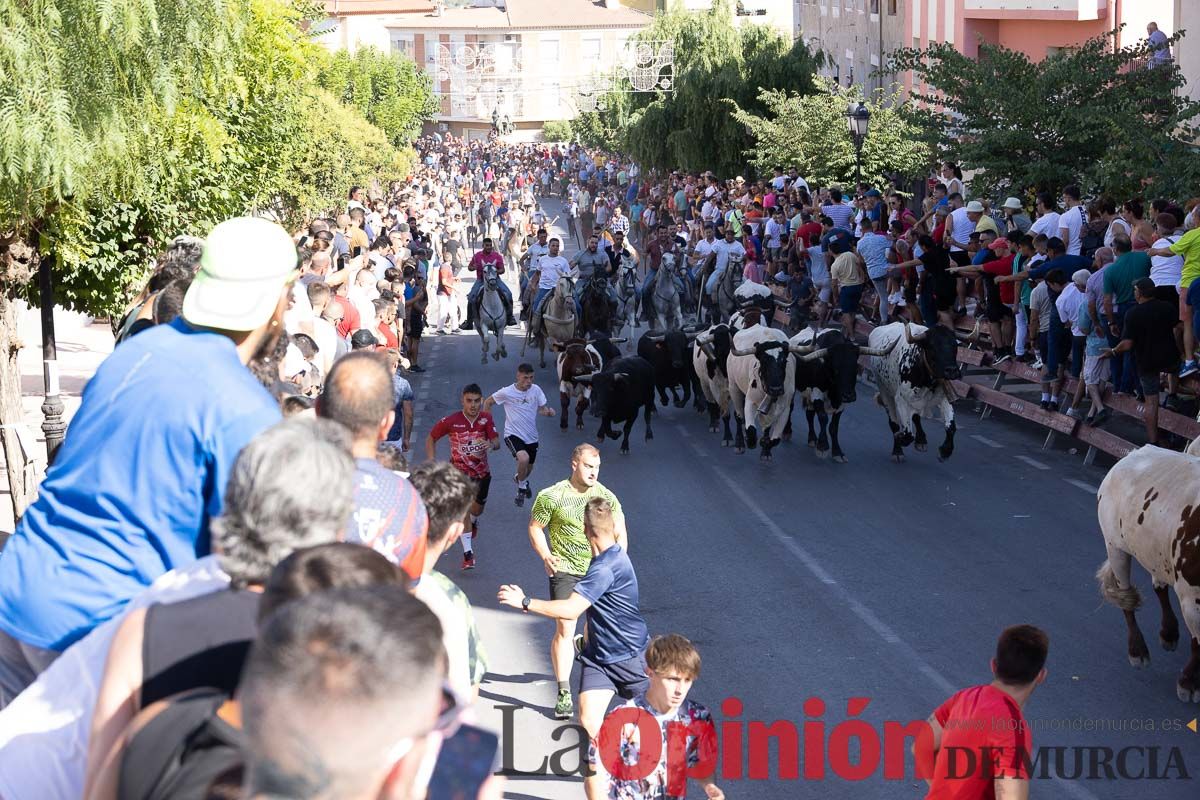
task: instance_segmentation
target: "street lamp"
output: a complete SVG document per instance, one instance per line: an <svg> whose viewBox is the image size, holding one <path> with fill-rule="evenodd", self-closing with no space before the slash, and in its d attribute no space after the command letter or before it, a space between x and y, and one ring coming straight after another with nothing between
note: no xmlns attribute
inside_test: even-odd
<svg viewBox="0 0 1200 800"><path fill-rule="evenodd" d="M855 147L856 161L856 188L861 179L861 152L863 143L868 134L870 118L870 112L860 100L856 107L852 104L848 106L846 114L849 131Z"/></svg>

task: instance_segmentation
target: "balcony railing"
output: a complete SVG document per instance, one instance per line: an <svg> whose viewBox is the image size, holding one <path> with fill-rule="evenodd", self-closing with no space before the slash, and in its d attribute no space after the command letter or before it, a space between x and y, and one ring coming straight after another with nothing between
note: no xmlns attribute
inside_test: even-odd
<svg viewBox="0 0 1200 800"><path fill-rule="evenodd" d="M1035 20L1091 21L1107 18L1108 0L964 0L964 16L968 18L1017 18Z"/></svg>

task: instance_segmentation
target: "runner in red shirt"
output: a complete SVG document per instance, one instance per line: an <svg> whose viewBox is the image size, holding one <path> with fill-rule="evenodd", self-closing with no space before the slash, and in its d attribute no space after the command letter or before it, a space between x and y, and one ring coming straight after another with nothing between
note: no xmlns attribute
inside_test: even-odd
<svg viewBox="0 0 1200 800"><path fill-rule="evenodd" d="M1033 759L1031 732L1024 718L1022 709L1035 689L1046 677L1045 663L1048 651L1048 636L1032 625L1019 625L1005 629L998 640L996 655L991 662L994 679L990 684L971 687L957 692L935 710L928 720L932 733L932 753L923 750L919 741L913 748L918 772L931 786L925 800L1026 800L1029 795L1029 776L1027 766Z"/></svg>
<svg viewBox="0 0 1200 800"><path fill-rule="evenodd" d="M475 568L473 540L478 534L478 519L487 500L491 479L487 449L499 450L500 440L490 413L481 411L482 391L479 385L472 383L464 387L461 397L462 411L444 417L435 424L426 441L426 455L429 460L436 459L436 441L448 435L450 440L450 463L476 484L476 495L470 510L471 520L470 532L464 531L461 538L464 554L462 570Z"/></svg>

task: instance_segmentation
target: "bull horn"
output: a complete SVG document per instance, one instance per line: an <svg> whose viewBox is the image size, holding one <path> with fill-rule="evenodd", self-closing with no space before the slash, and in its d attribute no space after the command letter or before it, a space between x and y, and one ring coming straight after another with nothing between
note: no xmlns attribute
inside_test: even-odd
<svg viewBox="0 0 1200 800"><path fill-rule="evenodd" d="M665 337L664 333L647 332L644 336L647 339L651 341L663 341Z"/></svg>
<svg viewBox="0 0 1200 800"><path fill-rule="evenodd" d="M927 331L914 337L911 333L910 324L906 321L904 324L905 339L908 344L914 344L923 340L927 334Z"/></svg>
<svg viewBox="0 0 1200 800"><path fill-rule="evenodd" d="M827 351L827 348L820 348L806 355L800 356L800 360L806 362L815 361L823 358Z"/></svg>
<svg viewBox="0 0 1200 800"><path fill-rule="evenodd" d="M776 297L772 298L776 306L780 308L791 308L795 306L798 302L798 300L794 300L790 302L785 302L780 298Z"/></svg>
<svg viewBox="0 0 1200 800"><path fill-rule="evenodd" d="M565 348L561 343L557 342L552 342L550 348L553 352L563 352Z"/></svg>
<svg viewBox="0 0 1200 800"><path fill-rule="evenodd" d="M743 356L750 356L755 355L755 351L753 349L749 350L741 350L731 345L730 354L736 356L742 357Z"/></svg>
<svg viewBox="0 0 1200 800"><path fill-rule="evenodd" d="M701 335L701 332L697 330L688 330L684 332L689 342L694 341L697 337Z"/></svg>
<svg viewBox="0 0 1200 800"><path fill-rule="evenodd" d="M719 359L717 357L709 342L702 342L700 345L702 351L706 356L709 359L715 362ZM1200 442L1200 439L1196 440Z"/></svg>
<svg viewBox="0 0 1200 800"><path fill-rule="evenodd" d="M789 348L792 353L800 356L804 356L811 353L818 347L814 344L812 345L790 345Z"/></svg>
<svg viewBox="0 0 1200 800"><path fill-rule="evenodd" d="M895 347L899 340L898 336L885 348L860 347L859 350L860 355L883 357L887 357Z"/></svg>
<svg viewBox="0 0 1200 800"><path fill-rule="evenodd" d="M619 344L628 342L628 338L610 338L608 341L613 344Z"/></svg>
<svg viewBox="0 0 1200 800"><path fill-rule="evenodd" d="M967 334L964 334L956 330L955 333L956 338L960 341L967 342L976 342L981 334L981 320L976 320L975 325L971 333Z"/></svg>
<svg viewBox="0 0 1200 800"><path fill-rule="evenodd" d="M702 332L697 335L694 341L702 347L707 344L710 344L712 340L712 335L708 332Z"/></svg>
<svg viewBox="0 0 1200 800"><path fill-rule="evenodd" d="M573 380L580 383L591 383L594 374L586 374L577 376Z"/></svg>

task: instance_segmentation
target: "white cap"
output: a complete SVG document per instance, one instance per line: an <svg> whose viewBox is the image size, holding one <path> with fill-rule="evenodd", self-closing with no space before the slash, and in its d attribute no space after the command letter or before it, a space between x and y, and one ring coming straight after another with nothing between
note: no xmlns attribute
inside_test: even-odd
<svg viewBox="0 0 1200 800"><path fill-rule="evenodd" d="M984 213L984 206L979 200L973 200L968 203L965 210L969 213Z"/></svg>

